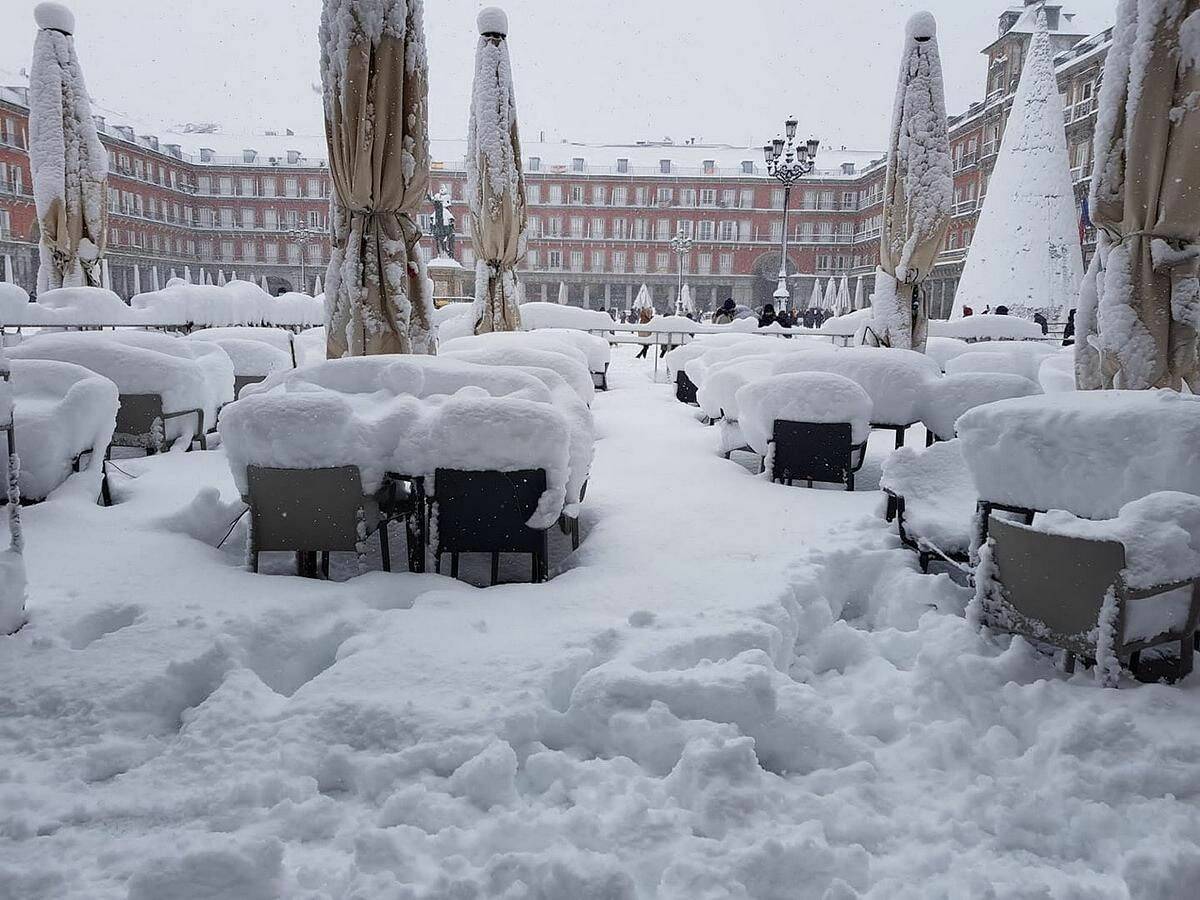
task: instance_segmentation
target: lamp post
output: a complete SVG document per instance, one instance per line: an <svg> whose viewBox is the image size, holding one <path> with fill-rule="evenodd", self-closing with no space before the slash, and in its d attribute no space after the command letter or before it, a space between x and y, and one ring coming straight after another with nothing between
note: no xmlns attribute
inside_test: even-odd
<svg viewBox="0 0 1200 900"><path fill-rule="evenodd" d="M791 187L802 177L812 172L815 165L815 159L819 146L819 141L813 137L799 144L794 143L798 123L796 118L790 116L785 123L786 138L777 137L763 147L768 175L780 182L784 188L783 222L781 260L778 284L773 296L777 302L784 303L791 298L787 285L787 234Z"/></svg>
<svg viewBox="0 0 1200 900"><path fill-rule="evenodd" d="M327 231L323 229L314 227L296 225L286 228L286 234L289 242L298 246L300 250L300 269L301 275L300 292L304 293L307 289L306 280L306 249L314 241L327 236Z"/></svg>
<svg viewBox="0 0 1200 900"><path fill-rule="evenodd" d="M681 225L675 236L671 238L669 244L672 251L677 255L678 263L678 277L676 307L675 311L676 315L682 315L683 262L685 256L692 251L692 238L685 234Z"/></svg>

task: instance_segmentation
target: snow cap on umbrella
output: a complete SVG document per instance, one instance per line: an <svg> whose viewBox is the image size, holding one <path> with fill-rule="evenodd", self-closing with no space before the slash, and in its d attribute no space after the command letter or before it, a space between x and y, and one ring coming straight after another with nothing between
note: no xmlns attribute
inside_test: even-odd
<svg viewBox="0 0 1200 900"><path fill-rule="evenodd" d="M508 33L508 21L507 16L503 9L494 6L482 8L477 17L477 24L479 33L484 36L495 35L506 37Z"/></svg>
<svg viewBox="0 0 1200 900"><path fill-rule="evenodd" d="M35 22L40 29L48 29L58 31L71 36L75 29L75 19L71 10L61 3L53 2L43 2L34 7L34 16Z"/></svg>

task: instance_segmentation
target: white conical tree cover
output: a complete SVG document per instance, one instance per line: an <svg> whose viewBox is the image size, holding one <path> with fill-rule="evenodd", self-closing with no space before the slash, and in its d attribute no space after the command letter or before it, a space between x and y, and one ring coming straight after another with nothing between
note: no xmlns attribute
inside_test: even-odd
<svg viewBox="0 0 1200 900"><path fill-rule="evenodd" d="M25 619L26 580L23 553L24 540L22 531L19 480L20 463L16 447L5 441L8 446L7 482L4 486L7 502L8 534L8 547L0 552L0 635L6 635L20 628ZM11 426L13 413L13 399L9 382L10 370L7 358L0 343L0 424ZM7 434L12 435L15 431L9 430Z"/></svg>
<svg viewBox="0 0 1200 900"><path fill-rule="evenodd" d="M102 275L98 264L103 255L107 229L106 182L108 173L107 154L99 140L73 38L74 16L59 3L40 3L33 11L39 30L35 39L29 82L29 153L36 211L41 230L38 291L67 285L101 285Z"/></svg>
<svg viewBox="0 0 1200 900"><path fill-rule="evenodd" d="M567 305L569 295L567 285L561 281L558 289L557 300L558 304L563 305Z"/></svg>
<svg viewBox="0 0 1200 900"><path fill-rule="evenodd" d="M1032 38L995 167L954 300L953 317L961 316L965 305L978 312L987 307L1007 306L1010 313L1029 316L1039 311L1052 320L1063 320L1077 303L1083 268L1074 191L1063 123L1063 109L1054 70L1054 52L1042 16Z"/></svg>
<svg viewBox="0 0 1200 900"><path fill-rule="evenodd" d="M820 279L815 279L809 303L808 308L818 310L821 308L823 300Z"/></svg>
<svg viewBox="0 0 1200 900"><path fill-rule="evenodd" d="M647 284L643 283L640 287L633 304L633 310L649 309L653 311L653 301L650 290Z"/></svg>
<svg viewBox="0 0 1200 900"><path fill-rule="evenodd" d="M132 276L133 285L132 286L132 291L134 295L142 293L140 270L139 266L135 264L133 267Z"/></svg>
<svg viewBox="0 0 1200 900"><path fill-rule="evenodd" d="M866 300L864 293L864 287L863 276L859 275L856 282L853 305L853 309L857 311L865 308Z"/></svg>

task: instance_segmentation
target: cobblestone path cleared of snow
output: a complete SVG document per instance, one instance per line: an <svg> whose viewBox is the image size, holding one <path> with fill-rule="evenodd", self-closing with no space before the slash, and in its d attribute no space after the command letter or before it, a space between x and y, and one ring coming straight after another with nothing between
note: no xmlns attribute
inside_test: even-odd
<svg viewBox="0 0 1200 900"><path fill-rule="evenodd" d="M583 543L548 584L478 589L437 576L374 573L333 584L245 571L237 531L222 551L191 536L215 532L234 489L220 450L123 462L116 506L107 510L64 497L27 509L31 624L3 643L0 672L0 897L25 898L608 898L1184 897L1200 879L1200 681L1099 690L1086 671L1066 678L1022 642L981 637L960 616L967 594L944 575L922 576L881 520L874 484L890 435L876 437L857 493L773 486L716 454L716 436L624 352L615 356L611 390L594 402L599 440L585 510Z"/></svg>

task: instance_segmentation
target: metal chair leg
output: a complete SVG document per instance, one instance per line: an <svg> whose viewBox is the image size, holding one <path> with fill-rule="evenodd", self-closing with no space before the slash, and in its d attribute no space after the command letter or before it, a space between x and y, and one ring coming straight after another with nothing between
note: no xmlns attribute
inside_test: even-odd
<svg viewBox="0 0 1200 900"><path fill-rule="evenodd" d="M459 572L459 554L456 552L451 552L451 578L458 578Z"/></svg>
<svg viewBox="0 0 1200 900"><path fill-rule="evenodd" d="M1194 663L1193 658L1193 640L1185 638L1180 641L1180 659L1177 674L1177 679L1182 679L1192 672Z"/></svg>
<svg viewBox="0 0 1200 900"><path fill-rule="evenodd" d="M898 449L903 446L904 446L906 429L902 427L898 427L896 430L896 435L895 448Z"/></svg>
<svg viewBox="0 0 1200 900"><path fill-rule="evenodd" d="M499 567L499 553L494 551L491 555L491 585L496 585L498 581Z"/></svg>
<svg viewBox="0 0 1200 900"><path fill-rule="evenodd" d="M390 546L389 543L387 522L385 521L379 528L379 533L382 565L385 572L391 572Z"/></svg>
<svg viewBox="0 0 1200 900"><path fill-rule="evenodd" d="M324 551L321 553L320 566L320 570L323 578L327 580L329 579L330 567L330 551Z"/></svg>

